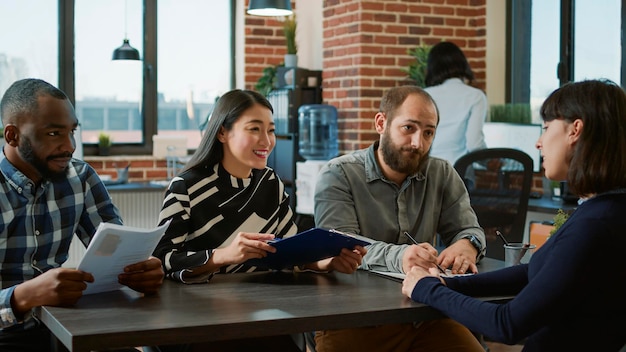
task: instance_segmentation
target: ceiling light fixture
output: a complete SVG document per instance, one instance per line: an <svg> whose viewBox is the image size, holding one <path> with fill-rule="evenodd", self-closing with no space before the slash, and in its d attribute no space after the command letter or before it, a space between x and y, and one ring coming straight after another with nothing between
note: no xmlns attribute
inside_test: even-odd
<svg viewBox="0 0 626 352"><path fill-rule="evenodd" d="M247 8L247 13L251 15L264 16L288 16L293 14L290 0L250 0L248 10Z"/></svg>
<svg viewBox="0 0 626 352"><path fill-rule="evenodd" d="M140 56L138 50L129 45L129 40L127 34L127 0L124 7L126 7L125 12L125 33L123 43L121 46L115 49L112 56L112 60L140 60Z"/></svg>

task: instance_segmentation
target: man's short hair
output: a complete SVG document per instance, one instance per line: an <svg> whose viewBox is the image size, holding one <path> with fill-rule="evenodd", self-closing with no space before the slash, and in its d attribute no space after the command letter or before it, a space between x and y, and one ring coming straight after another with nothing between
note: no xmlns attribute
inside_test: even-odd
<svg viewBox="0 0 626 352"><path fill-rule="evenodd" d="M0 102L0 114L3 125L14 122L13 120L21 114L30 114L32 115L37 113L38 105L37 100L40 95L48 95L58 99L69 99L64 92L47 82L40 79L28 78L14 82L6 91Z"/></svg>

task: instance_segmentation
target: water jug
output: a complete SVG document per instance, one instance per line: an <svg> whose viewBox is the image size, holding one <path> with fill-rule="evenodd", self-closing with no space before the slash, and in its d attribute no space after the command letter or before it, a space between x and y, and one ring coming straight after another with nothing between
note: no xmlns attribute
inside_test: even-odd
<svg viewBox="0 0 626 352"><path fill-rule="evenodd" d="M298 110L299 136L299 154L304 158L308 160L328 160L338 155L338 139L337 116L337 111L335 107L331 105L319 104L302 105Z"/></svg>

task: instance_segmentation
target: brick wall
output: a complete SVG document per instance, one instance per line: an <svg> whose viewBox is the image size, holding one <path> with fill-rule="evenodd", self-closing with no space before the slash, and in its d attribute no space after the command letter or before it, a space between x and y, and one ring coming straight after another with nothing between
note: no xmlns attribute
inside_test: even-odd
<svg viewBox="0 0 626 352"><path fill-rule="evenodd" d="M373 126L373 119L383 93L387 88L410 83L402 70L413 60L407 51L421 44L432 45L444 40L456 43L464 52L474 72L477 88L486 89L486 0L325 0L323 6L323 103L333 105L338 109L340 152L345 153L365 147L378 138ZM245 84L247 89L252 89L266 66L281 64L286 50L280 22L276 19L245 15ZM532 191L542 192L542 173L534 176Z"/></svg>
<svg viewBox="0 0 626 352"><path fill-rule="evenodd" d="M382 93L388 88L408 83L406 75L402 70L408 66L413 58L406 52L419 44L433 44L443 40L455 42L465 53L476 75L478 88L485 89L486 31L486 0L425 0L421 1L391 0L386 1L372 0L325 0L323 6L323 102L337 107L339 115L340 151L344 153L365 147L378 137L372 124ZM245 23L246 87L252 88L260 76L263 68L280 63L284 52L281 23L275 20L246 15Z"/></svg>
<svg viewBox="0 0 626 352"><path fill-rule="evenodd" d="M100 175L109 175L113 181L118 178L116 169L130 164L129 171L129 182L163 181L167 179L167 163L165 159L157 158L150 156L110 156L106 157L92 156L87 156L83 159L88 162L96 171ZM534 175L531 191L543 193L543 176L541 172Z"/></svg>
<svg viewBox="0 0 626 352"><path fill-rule="evenodd" d="M269 66L274 66L283 63L286 52L286 42L283 34L282 23L277 18L256 16L245 14L244 21L244 61L245 89L254 89L254 86L262 74L263 69ZM249 0L245 0L245 4L244 13L247 8ZM295 9L295 4L292 0L292 8Z"/></svg>
<svg viewBox="0 0 626 352"><path fill-rule="evenodd" d="M129 182L136 182L157 181L166 180L167 176L167 163L165 159L161 158L156 158L152 156L109 156L105 157L93 156L85 156L84 160L90 164L96 171L100 175L109 175L113 181L118 177L116 169L124 167L130 163L128 174Z"/></svg>

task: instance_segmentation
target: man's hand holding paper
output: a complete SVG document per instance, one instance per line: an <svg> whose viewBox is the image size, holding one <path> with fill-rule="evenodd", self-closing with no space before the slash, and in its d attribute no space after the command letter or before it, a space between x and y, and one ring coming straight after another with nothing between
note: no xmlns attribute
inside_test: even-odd
<svg viewBox="0 0 626 352"><path fill-rule="evenodd" d="M90 274L94 276L94 282L89 284L83 293L87 294L110 291L120 288L125 285L137 291L148 294L155 293L161 286L164 274L160 259L150 256L155 247L169 225L169 222L154 229L144 229L108 223L101 223L77 269Z"/></svg>

